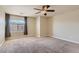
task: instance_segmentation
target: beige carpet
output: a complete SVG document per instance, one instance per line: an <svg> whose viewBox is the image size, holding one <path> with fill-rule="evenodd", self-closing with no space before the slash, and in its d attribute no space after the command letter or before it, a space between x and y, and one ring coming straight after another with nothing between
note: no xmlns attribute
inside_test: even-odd
<svg viewBox="0 0 79 59"><path fill-rule="evenodd" d="M71 52L75 53L73 52L79 52L79 45L74 43L72 43L62 40L48 37L40 37L42 38L34 37L23 37L25 38L16 39L8 40L4 43L2 47L0 47L0 52L3 53L73 53Z"/></svg>

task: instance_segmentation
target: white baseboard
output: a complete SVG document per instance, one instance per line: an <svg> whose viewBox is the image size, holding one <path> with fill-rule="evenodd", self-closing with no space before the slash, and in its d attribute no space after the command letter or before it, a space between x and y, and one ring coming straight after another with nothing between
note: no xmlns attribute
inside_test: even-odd
<svg viewBox="0 0 79 59"><path fill-rule="evenodd" d="M79 44L79 42L77 41L70 40L63 38L58 37L54 36L56 37L52 36L53 38L57 38L58 39L63 40L74 43Z"/></svg>

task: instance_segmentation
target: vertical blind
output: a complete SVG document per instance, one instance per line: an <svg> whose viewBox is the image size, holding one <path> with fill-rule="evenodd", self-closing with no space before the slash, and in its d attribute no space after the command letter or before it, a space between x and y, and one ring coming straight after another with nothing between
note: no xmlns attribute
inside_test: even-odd
<svg viewBox="0 0 79 59"><path fill-rule="evenodd" d="M24 32L24 26L25 22L24 21L24 17L22 17L11 15L10 18L10 29L11 33L20 32Z"/></svg>
<svg viewBox="0 0 79 59"><path fill-rule="evenodd" d="M13 28L13 32L23 32L24 33L24 35L27 35L28 34L28 31L27 31L27 17L20 17L20 16L10 15L10 22L12 26L10 26L11 29L12 30L12 28ZM14 29L13 27L15 27ZM14 26L13 26L14 23ZM13 27L12 26L13 26ZM11 32L12 32L12 31Z"/></svg>

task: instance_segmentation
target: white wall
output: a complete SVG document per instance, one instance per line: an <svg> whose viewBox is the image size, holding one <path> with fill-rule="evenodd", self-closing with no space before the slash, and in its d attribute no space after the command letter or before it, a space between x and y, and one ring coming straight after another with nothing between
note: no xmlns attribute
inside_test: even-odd
<svg viewBox="0 0 79 59"><path fill-rule="evenodd" d="M54 22L53 27L53 33L54 31L53 35L54 33L53 37L59 38L65 40L73 42L75 42L79 43L79 10L74 10L76 11L73 11L59 15L55 16L54 17L53 21L54 19L53 24Z"/></svg>
<svg viewBox="0 0 79 59"><path fill-rule="evenodd" d="M36 36L39 37L40 37L40 17L39 15L36 19Z"/></svg>
<svg viewBox="0 0 79 59"><path fill-rule="evenodd" d="M36 36L36 19L33 17L28 17L27 20L27 24L28 36Z"/></svg>
<svg viewBox="0 0 79 59"><path fill-rule="evenodd" d="M0 9L0 46L4 43L5 39L5 15L4 11Z"/></svg>

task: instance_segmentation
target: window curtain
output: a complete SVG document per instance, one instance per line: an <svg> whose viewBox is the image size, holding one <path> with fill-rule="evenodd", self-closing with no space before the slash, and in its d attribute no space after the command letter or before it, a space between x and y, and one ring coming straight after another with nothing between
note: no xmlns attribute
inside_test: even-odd
<svg viewBox="0 0 79 59"><path fill-rule="evenodd" d="M24 17L25 22L24 29L24 35L27 35L28 34L27 27L27 17Z"/></svg>
<svg viewBox="0 0 79 59"><path fill-rule="evenodd" d="M10 29L9 25L10 15L6 13L5 16L5 37L10 37L11 36Z"/></svg>

